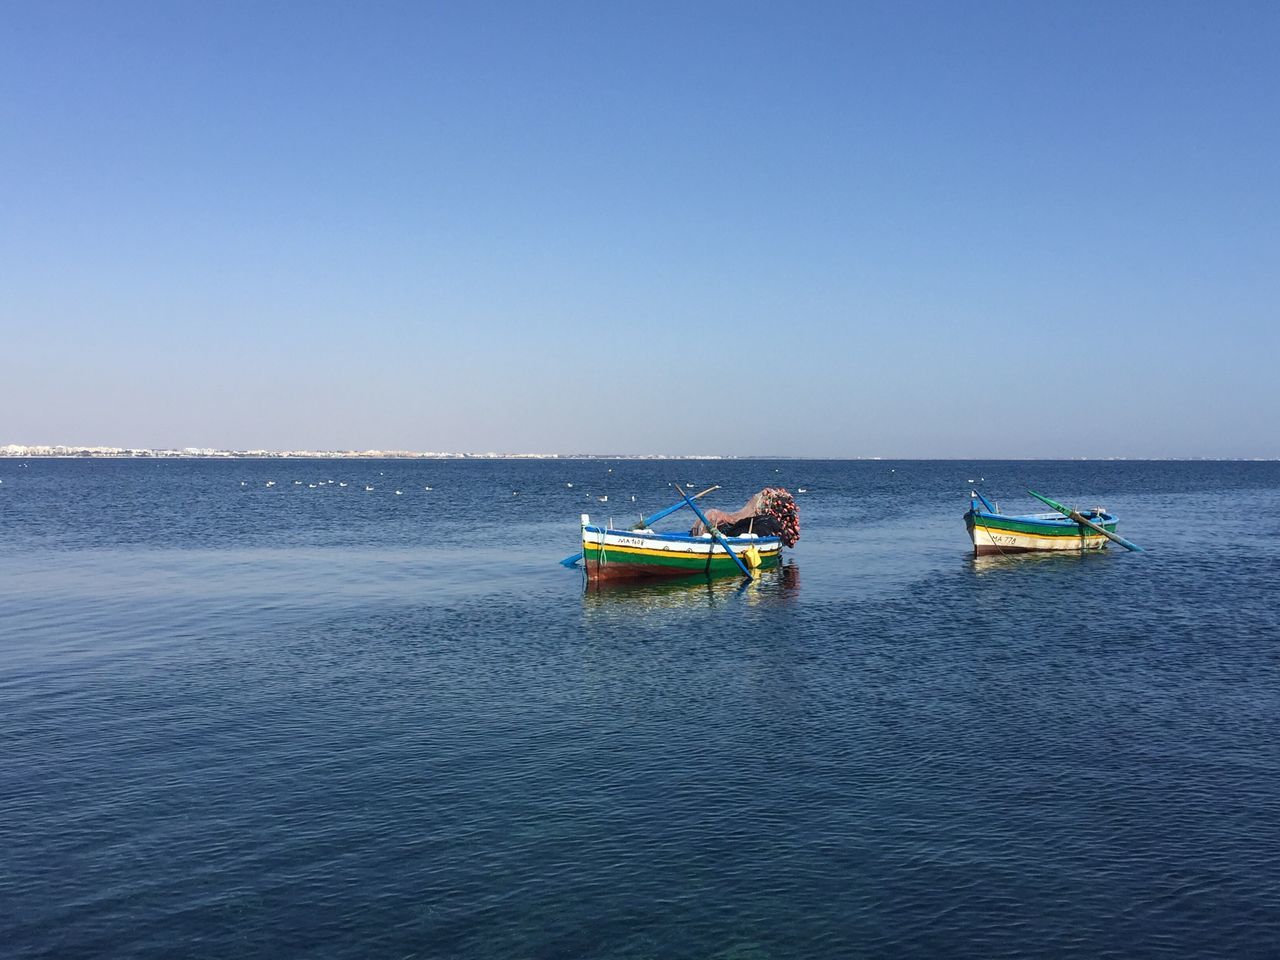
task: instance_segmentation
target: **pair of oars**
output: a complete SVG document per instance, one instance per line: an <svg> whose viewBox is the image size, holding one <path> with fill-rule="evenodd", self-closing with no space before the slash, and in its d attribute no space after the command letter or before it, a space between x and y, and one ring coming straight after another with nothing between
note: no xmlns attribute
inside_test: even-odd
<svg viewBox="0 0 1280 960"><path fill-rule="evenodd" d="M1076 510L1068 508L1053 500L1028 489L1029 494L1080 525L1091 529L1131 551L1138 552L1145 552L1142 548L1083 516Z"/></svg>
<svg viewBox="0 0 1280 960"><path fill-rule="evenodd" d="M687 505L692 505L690 498L681 490L682 501L657 512L648 518L643 518L632 530L648 528L653 523L666 517L682 509ZM584 554L579 552L559 562L566 567L573 567L583 558ZM719 485L714 485L693 496L691 500L696 500L716 490L720 489ZM695 506L695 512L699 512ZM677 490L681 489L677 486Z"/></svg>

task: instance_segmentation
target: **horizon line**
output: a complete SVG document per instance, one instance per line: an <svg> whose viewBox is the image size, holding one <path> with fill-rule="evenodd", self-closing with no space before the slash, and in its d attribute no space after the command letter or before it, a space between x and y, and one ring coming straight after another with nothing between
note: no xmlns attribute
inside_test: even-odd
<svg viewBox="0 0 1280 960"><path fill-rule="evenodd" d="M366 449L362 450L270 450L259 448L159 447L119 447L102 445L52 444L7 444L0 447L0 459L259 459L481 460L745 460L846 461L850 462L973 461L1016 462L1039 461L1120 461L1143 462L1193 461L1206 462L1277 462L1280 456L1218 456L1188 455L1140 456L1116 455L1097 456L1079 455L1053 457L1033 456L898 456L856 455L834 456L767 454L722 454L710 453L688 454L651 453L642 454L577 452L571 453L458 452Z"/></svg>

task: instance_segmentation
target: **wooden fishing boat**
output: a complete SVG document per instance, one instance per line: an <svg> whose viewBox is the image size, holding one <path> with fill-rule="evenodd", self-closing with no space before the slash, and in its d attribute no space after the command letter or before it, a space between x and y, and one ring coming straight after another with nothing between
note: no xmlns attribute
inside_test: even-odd
<svg viewBox="0 0 1280 960"><path fill-rule="evenodd" d="M649 528L637 530L618 530L591 523L588 514L582 516L583 557L588 578L597 580L677 577L704 574L708 576L741 575L739 567L726 547L725 542L751 571L777 566L781 555L782 542L779 536L760 536L753 534L715 538L708 532L696 537L683 533L658 533Z"/></svg>
<svg viewBox="0 0 1280 960"><path fill-rule="evenodd" d="M1005 515L979 492L972 491L970 508L965 514L966 525L976 555L1001 554L1041 551L1081 551L1103 549L1111 539L1134 548L1116 535L1117 518L1101 508L1079 512L1062 510L1049 514Z"/></svg>
<svg viewBox="0 0 1280 960"><path fill-rule="evenodd" d="M560 561L567 567L583 561L588 580L601 581L704 576L739 575L752 580L755 571L778 566L783 545L793 546L799 537L798 509L787 490L767 488L754 495L741 510L731 514L709 509L705 514L694 501L719 487L711 487L691 497L675 485L683 500L655 514L626 530L592 523L589 515L581 514L581 553ZM690 530L677 532L657 532L651 524L687 506L700 521Z"/></svg>

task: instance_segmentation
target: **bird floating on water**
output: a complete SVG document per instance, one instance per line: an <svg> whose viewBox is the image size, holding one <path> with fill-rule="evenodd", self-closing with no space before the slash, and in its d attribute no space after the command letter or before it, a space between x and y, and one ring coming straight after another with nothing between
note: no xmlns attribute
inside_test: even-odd
<svg viewBox="0 0 1280 960"><path fill-rule="evenodd" d="M394 492L396 496L401 495L402 495L402 491L400 490L395 490Z"/></svg>
<svg viewBox="0 0 1280 960"><path fill-rule="evenodd" d="M433 489L434 488L428 485L423 487L426 492L427 491L432 491Z"/></svg>
<svg viewBox="0 0 1280 960"><path fill-rule="evenodd" d="M341 487L346 487L348 483L344 482L340 482L339 485Z"/></svg>
<svg viewBox="0 0 1280 960"><path fill-rule="evenodd" d="M597 499L600 502L607 502L608 500L608 495L598 496Z"/></svg>
<svg viewBox="0 0 1280 960"><path fill-rule="evenodd" d="M366 492L370 492L374 491L374 487L370 485L366 485L364 489L365 489Z"/></svg>

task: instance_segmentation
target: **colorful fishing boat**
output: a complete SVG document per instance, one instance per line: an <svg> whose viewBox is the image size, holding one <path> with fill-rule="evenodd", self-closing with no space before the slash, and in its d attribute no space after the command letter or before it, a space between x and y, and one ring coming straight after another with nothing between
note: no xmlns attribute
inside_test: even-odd
<svg viewBox="0 0 1280 960"><path fill-rule="evenodd" d="M713 487L691 498L678 488L683 500L626 530L592 522L588 514L581 515L582 553L562 561L568 567L582 559L588 579L598 581L704 576L739 575L751 579L755 572L778 566L783 545L793 546L799 536L798 512L789 492L779 489L766 489L755 495L743 509L732 514L709 510L705 513L693 501L717 488ZM650 524L687 506L697 515L699 522L688 531L658 532Z"/></svg>
<svg viewBox="0 0 1280 960"><path fill-rule="evenodd" d="M1112 539L1134 550L1133 545L1116 536L1117 518L1100 508L1079 512L1066 509L1032 492L1034 496L1058 508L1058 512L1046 514L1006 515L977 491L971 491L971 507L965 514L966 525L976 555L1001 554L1041 551L1081 551L1101 549Z"/></svg>
<svg viewBox="0 0 1280 960"><path fill-rule="evenodd" d="M776 566L780 559L782 544L779 537L750 534L723 538L728 547L708 533L699 536L677 533L657 533L648 528L640 530L616 530L592 523L585 513L582 517L583 554L588 578L598 580L685 576L703 574L709 576L740 575L740 569L728 549L733 550L750 570L766 569Z"/></svg>

